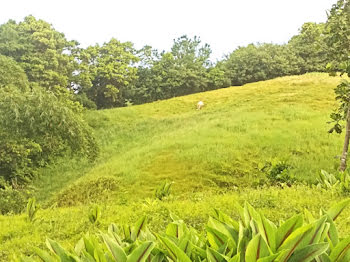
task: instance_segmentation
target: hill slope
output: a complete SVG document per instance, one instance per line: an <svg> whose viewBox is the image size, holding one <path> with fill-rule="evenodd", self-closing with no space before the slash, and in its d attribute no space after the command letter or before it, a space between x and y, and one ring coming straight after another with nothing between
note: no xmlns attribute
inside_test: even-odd
<svg viewBox="0 0 350 262"><path fill-rule="evenodd" d="M86 120L93 126L101 148L101 155L96 164L77 159L63 159L41 171L42 176L34 183L35 193L44 208L38 211L38 219L34 224L27 222L25 215L0 216L0 261L9 261L14 253L32 254L32 246L41 246L47 236L56 240L69 249L86 232L96 232L104 230L111 221L119 224L133 222L140 216L146 214L150 217L150 229L161 230L169 220L169 210L178 215L191 225L200 230L214 207L235 216L234 202L247 200L275 223L307 208L316 215L321 207L328 208L330 204L339 201L342 197L305 186L295 186L283 189L276 187L256 187L255 183L266 176L258 169L268 161L286 161L291 167L291 172L300 180L314 181L321 169L332 171L337 168L338 160L334 158L341 150L343 136L329 135L327 122L335 104L333 90L339 82L339 77L332 78L325 74L309 74L301 76L284 77L273 80L197 94L133 107L87 112ZM175 182L171 197L165 201L155 201L153 194L155 188L166 179ZM93 227L87 219L91 204L97 202L102 208L101 224ZM341 236L350 235L350 210L346 210L337 221ZM200 112L194 108L198 100L203 100L206 105Z"/></svg>
<svg viewBox="0 0 350 262"><path fill-rule="evenodd" d="M216 191L234 187L250 186L255 182L264 177L258 169L268 161L286 161L292 168L292 172L298 179L314 181L320 169L333 170L339 162L333 157L340 154L342 136L327 134L329 115L335 106L333 90L340 78L330 77L326 74L307 74L302 76L285 77L272 80L198 94L132 107L89 112L86 119L94 128L101 147L101 157L95 165L75 160L62 162L53 167L43 170L43 177L36 184L39 199L48 199L74 181L83 181L103 176L111 176L117 180L118 188L118 198L133 200L152 196L155 187L166 179L175 182L174 189L178 194L212 190ZM205 101L205 107L200 111L194 110L197 100Z"/></svg>

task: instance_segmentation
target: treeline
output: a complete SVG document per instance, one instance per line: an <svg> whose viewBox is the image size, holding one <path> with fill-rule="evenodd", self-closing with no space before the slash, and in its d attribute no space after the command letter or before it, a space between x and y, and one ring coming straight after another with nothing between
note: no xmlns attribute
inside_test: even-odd
<svg viewBox="0 0 350 262"><path fill-rule="evenodd" d="M251 44L245 47L238 48L221 60L214 63L210 61L211 47L207 44L202 44L198 37L191 38L184 36L175 39L170 51L158 51L149 46L136 50L131 42L123 43L114 38L103 44L81 48L77 41L70 41L65 38L64 34L57 31L48 23L29 15L22 21L18 23L12 20L0 26L0 55L11 58L11 64L16 64L24 71L30 86L38 86L56 92L70 91L73 95L73 99L90 108L107 108L118 107L133 104L139 104L209 90L274 78L279 76L300 74L317 71L324 71L328 62L327 49L325 42L325 24L305 23L300 30L300 33L292 38L288 43L283 45L269 44ZM1 85L5 85L9 82L2 82ZM6 66L0 70L5 71Z"/></svg>

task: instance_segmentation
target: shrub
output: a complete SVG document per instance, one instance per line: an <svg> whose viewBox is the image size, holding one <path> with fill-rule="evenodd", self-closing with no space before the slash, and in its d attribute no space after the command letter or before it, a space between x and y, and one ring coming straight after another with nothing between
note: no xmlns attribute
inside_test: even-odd
<svg viewBox="0 0 350 262"><path fill-rule="evenodd" d="M295 178L290 173L291 165L290 165L285 161L279 161L275 162L266 162L265 165L259 170L266 174L267 177L272 184L282 184L280 183L287 184L289 187L294 181L295 183Z"/></svg>
<svg viewBox="0 0 350 262"><path fill-rule="evenodd" d="M171 215L172 221L167 227L164 234L153 234L147 227L147 220L145 216L139 219L134 226L118 226L112 223L108 229L108 233L102 233L97 237L86 235L78 242L73 252L69 252L52 240L48 239L46 244L53 254L52 255L40 249L35 249L36 255L43 261L141 261L174 261L189 262L193 261L252 262L273 261L296 262L323 261L346 262L350 257L350 237L343 239L339 239L334 223L339 215L350 203L350 199L341 202L332 207L326 212L321 210L320 218L315 218L307 211L303 214L296 215L276 225L246 202L243 208L237 204L236 208L240 220L235 220L219 210L215 210L214 215L209 218L206 228L206 234L200 234L193 228L189 227L178 217ZM22 257L19 261L38 261L33 258Z"/></svg>
<svg viewBox="0 0 350 262"><path fill-rule="evenodd" d="M155 193L155 197L160 200L169 196L171 192L171 187L173 183L173 182L164 181L156 190Z"/></svg>
<svg viewBox="0 0 350 262"><path fill-rule="evenodd" d="M350 193L350 174L346 172L339 172L338 174L334 175L327 172L321 169L321 173L319 175L317 187L323 189L330 190L337 193L348 194Z"/></svg>
<svg viewBox="0 0 350 262"><path fill-rule="evenodd" d="M0 189L0 214L5 215L3 214L13 213L17 214L22 212L23 211L25 207L30 194L28 191L24 190L16 190L11 187L8 187Z"/></svg>
<svg viewBox="0 0 350 262"><path fill-rule="evenodd" d="M34 170L40 165L44 165L56 157L65 154L78 154L82 157L88 157L92 160L96 158L98 152L98 148L90 128L82 119L82 107L77 103L71 101L69 95L64 93L56 95L52 92L48 92L35 88L31 91L22 92L15 88L0 88L0 142L2 167L0 175L9 181L14 177L21 182L26 181L34 175Z"/></svg>
<svg viewBox="0 0 350 262"><path fill-rule="evenodd" d="M96 203L107 199L112 192L117 190L119 186L119 183L117 179L113 177L99 177L99 178L84 180L78 182L71 185L67 188L60 192L57 196L54 201L59 207L66 206L71 206L83 204L84 205L92 203Z"/></svg>

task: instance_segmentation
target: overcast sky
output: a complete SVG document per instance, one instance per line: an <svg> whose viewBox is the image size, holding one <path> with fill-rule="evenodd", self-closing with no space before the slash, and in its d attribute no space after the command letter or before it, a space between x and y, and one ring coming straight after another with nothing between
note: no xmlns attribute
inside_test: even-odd
<svg viewBox="0 0 350 262"><path fill-rule="evenodd" d="M173 39L185 34L192 36L196 35L200 36L202 41L210 44L213 51L212 59L215 60L232 51L237 47L253 42L285 43L295 34L304 22L325 22L327 17L326 13L337 0L218 0L214 1L202 0L179 0L175 1L159 0L131 0L127 1L113 0L1 0L0 17L1 24L11 19L18 21L22 20L25 16L31 14L52 24L56 30L63 32L69 40L73 39L77 40L84 46L105 42L114 37L121 41L132 41L137 49L147 44L161 50L169 50L172 44Z"/></svg>

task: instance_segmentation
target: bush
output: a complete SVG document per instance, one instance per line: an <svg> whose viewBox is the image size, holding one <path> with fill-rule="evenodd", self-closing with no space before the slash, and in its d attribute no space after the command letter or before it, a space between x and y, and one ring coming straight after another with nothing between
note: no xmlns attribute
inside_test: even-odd
<svg viewBox="0 0 350 262"><path fill-rule="evenodd" d="M80 181L70 186L58 194L54 201L58 206L73 206L77 205L95 203L108 199L109 195L119 187L119 183L117 179L113 177L100 177L95 179L85 180Z"/></svg>
<svg viewBox="0 0 350 262"><path fill-rule="evenodd" d="M291 165L284 161L280 161L276 162L266 162L265 165L259 170L266 174L267 177L272 184L281 184L283 183L288 185L289 187L294 181L295 183L295 178L290 173Z"/></svg>
<svg viewBox="0 0 350 262"><path fill-rule="evenodd" d="M27 203L29 196L30 198L30 194L28 191L22 190L17 190L11 188L11 187L8 187L0 189L0 214L5 215L3 214L13 213L17 214L22 212L24 210Z"/></svg>
<svg viewBox="0 0 350 262"><path fill-rule="evenodd" d="M82 107L76 102L71 102L69 94L64 93L56 94L44 91L39 88L33 88L33 90L24 92L14 88L7 87L0 89L0 143L2 163L3 164L0 175L9 181L14 177L23 182L31 178L34 174L33 170L39 166L44 165L56 157L66 154L78 154L82 157L87 157L92 160L97 157L98 149L97 144L92 134L92 129L82 120Z"/></svg>

